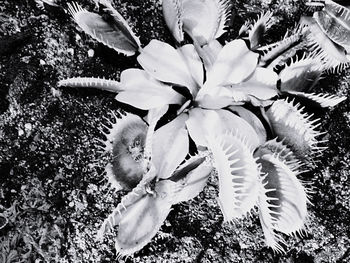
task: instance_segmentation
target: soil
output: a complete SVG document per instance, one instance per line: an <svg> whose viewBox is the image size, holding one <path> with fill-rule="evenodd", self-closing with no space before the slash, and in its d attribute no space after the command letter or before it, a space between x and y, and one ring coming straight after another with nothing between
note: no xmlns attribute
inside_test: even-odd
<svg viewBox="0 0 350 263"><path fill-rule="evenodd" d="M0 214L0 258L0 262L117 262L112 233L99 243L95 237L100 225L117 204L124 193L115 193L109 189L103 171L106 161L99 155L96 139L105 139L99 128L106 118L111 118L111 112L126 106L115 102L113 94L91 89L58 88L57 82L67 77L82 76L106 77L117 80L122 70L132 67L139 67L135 57L125 57L98 43L82 32L62 8L45 4L41 7L33 0L0 0ZM314 192L311 196L309 208L310 218L309 227L304 237L287 237L287 250L285 255L277 255L264 245L263 235L257 215L231 224L225 224L216 200L218 188L215 179L211 180L203 192L194 200L174 206L163 226L152 242L132 257L120 260L120 262L279 262L301 263L314 262L350 262L350 171L350 101L349 99L334 108L323 111L312 109L321 122L321 129L328 132L323 139L327 140L328 149L318 158L314 168L303 176L314 182ZM243 1L235 0L233 6L231 30L223 37L227 40L236 36L241 24L263 10L273 10L276 15L276 25L267 33L266 42L282 39L287 29L293 27L302 13L307 12L300 1L283 0ZM117 0L113 5L123 14L144 45L154 38L174 44L163 20L160 0ZM350 97L350 71L346 70L340 74L329 74L314 88L316 92L323 92ZM80 4L90 11L95 9L94 1L80 0ZM65 1L51 1L65 7Z"/></svg>

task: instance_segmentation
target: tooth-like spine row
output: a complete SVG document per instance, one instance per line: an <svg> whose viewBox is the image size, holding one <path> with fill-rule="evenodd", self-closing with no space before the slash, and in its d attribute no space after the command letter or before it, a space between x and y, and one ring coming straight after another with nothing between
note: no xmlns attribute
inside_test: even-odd
<svg viewBox="0 0 350 263"><path fill-rule="evenodd" d="M115 93L119 92L123 89L120 82L113 80L103 78L89 77L73 77L75 78L70 78L62 80L58 82L58 86L69 87L76 87L97 88L103 90L109 91Z"/></svg>
<svg viewBox="0 0 350 263"><path fill-rule="evenodd" d="M139 39L134 33L130 26L129 26L127 22L121 15L121 14L114 9L109 1L105 0L100 0L101 3L106 6L105 10L109 12L111 16L116 17L117 20L122 22L123 26L127 29L134 40L137 44L139 48L141 47L141 43Z"/></svg>
<svg viewBox="0 0 350 263"><path fill-rule="evenodd" d="M214 32L214 39L220 37L224 32L225 34L225 29L230 18L231 14L231 1L229 0L215 0L216 3L218 7L218 22L216 30Z"/></svg>
<svg viewBox="0 0 350 263"><path fill-rule="evenodd" d="M298 92L294 92L290 94L294 94L314 101L324 108L329 107L333 107L347 99L347 97L343 96L339 97L335 95L327 94L306 93Z"/></svg>
<svg viewBox="0 0 350 263"><path fill-rule="evenodd" d="M297 57L293 59L293 58L290 59L290 63L288 66L286 63L286 67L291 68L295 67L299 67L307 65L312 65L309 70L312 71L317 71L322 72L324 68L324 63L321 57L316 53L312 53L308 54L304 53L300 58Z"/></svg>
<svg viewBox="0 0 350 263"><path fill-rule="evenodd" d="M68 11L71 15L77 24L85 31L86 31L86 27L79 23L79 17L85 14L91 14L90 12L83 8L78 4L75 2L73 2L68 4ZM134 55L135 53L134 51L126 50L121 49L109 43L108 39L105 39L101 33L98 35L95 29L91 30L93 31L88 32L89 35L96 40L113 49L120 54L122 54L128 56ZM119 15L118 19L121 18L121 20L120 20L123 24L129 31L140 48L140 43L138 39L133 33L129 27L124 19L118 14Z"/></svg>
<svg viewBox="0 0 350 263"><path fill-rule="evenodd" d="M183 33L183 24L182 15L184 11L183 10L183 4L182 0L171 0L174 6L174 8L176 13L178 32L180 35L183 41L184 36Z"/></svg>
<svg viewBox="0 0 350 263"><path fill-rule="evenodd" d="M230 131L232 132L227 132L220 138L211 138L211 147L210 151L216 148L220 151L223 156L224 161L230 166L226 168L228 168L229 172L229 176L232 176L231 182L232 184L232 199L229 200L234 200L232 204L234 209L240 209L242 201L238 198L256 194L258 193L248 193L247 191L249 187L245 186L246 181L259 180L258 176L260 173L260 167L257 163L253 156L253 148L248 141L242 134L237 131ZM225 140L225 138L235 138L237 143L239 144L243 151L235 150L235 145L230 141ZM250 160L242 159L236 154L243 154L246 156L251 156ZM224 221L230 221L236 218L228 218L228 215L224 214ZM235 167L235 164L240 161L244 162L244 165L240 167ZM245 182L235 182L235 180L245 180ZM246 173L240 175L240 173L246 169ZM243 214L238 216L243 218L247 214ZM256 174L257 176L255 179L250 176ZM223 203L219 202L219 206L223 207ZM250 210L254 208L256 204L250 208ZM222 209L223 213L225 211Z"/></svg>
<svg viewBox="0 0 350 263"><path fill-rule="evenodd" d="M261 59L261 60L266 61L268 61L272 59L277 56L277 55L282 53L287 49L296 43L300 40L301 36L300 34L293 34L292 36L286 37L280 41L277 42L272 44L261 47L257 50L264 52L264 54Z"/></svg>
<svg viewBox="0 0 350 263"><path fill-rule="evenodd" d="M76 20L76 15L81 12L87 12L87 10L82 8L78 3L74 2L70 3L68 3L68 11L71 16Z"/></svg>
<svg viewBox="0 0 350 263"><path fill-rule="evenodd" d="M310 204L311 204L308 194L311 190L310 191L307 189L311 189L312 182L303 181L298 178L299 175L306 172L300 169L304 167L304 164L298 160L296 159L287 161L282 158L281 157L281 152L277 152L273 155L274 165L276 169L280 173L282 173L286 171L286 170L290 170L291 176L296 178L297 181L299 181L303 188L304 194L305 192L306 202ZM294 189L286 185L282 186L286 189L289 187L290 188L291 194ZM291 232L289 233L284 233L290 235L295 232ZM303 228L296 230L296 232L303 230L301 229ZM308 217L307 213L306 215L306 219Z"/></svg>
<svg viewBox="0 0 350 263"><path fill-rule="evenodd" d="M144 198L148 195L149 196L154 194L152 193L147 192L148 185L147 184L147 180L141 180L140 182L132 192L127 195L127 197L132 198L135 196L137 198ZM124 257L129 256L136 252L137 251L141 250L147 243L141 242L132 248L130 249L121 248L118 244L117 240L115 243L115 247L117 254L120 257ZM178 188L176 185L172 185L171 187L166 193L167 196L171 196L171 199L168 200L170 206L171 205L175 195L176 195ZM151 235L154 236L158 231L164 222L168 214L168 213L163 215L164 217L157 224L153 226L153 230ZM159 195L162 196L162 193L155 192L155 197ZM124 202L128 201L129 200L124 200ZM126 210L125 206L123 210ZM121 205L123 200L122 198ZM169 211L170 213L170 208Z"/></svg>
<svg viewBox="0 0 350 263"><path fill-rule="evenodd" d="M323 107L333 107L338 104L346 100L346 97L339 97L335 95L325 94L319 94L311 93L310 95L310 99L311 98L317 102Z"/></svg>
<svg viewBox="0 0 350 263"><path fill-rule="evenodd" d="M288 162L297 162L298 160L291 149L285 144L284 145L284 140L280 141L279 142L277 137L272 140L265 142L266 143L262 145L261 148L265 148L269 150L272 153L278 153L279 158Z"/></svg>
<svg viewBox="0 0 350 263"><path fill-rule="evenodd" d="M293 104L294 100L290 101L289 103L287 99L277 101L272 105L270 109L274 117L275 121L279 122L283 122L283 124L292 129L296 132L303 138L310 148L311 154L318 150L321 150L321 147L317 147L318 142L316 137L322 134L315 129L322 123L315 124L320 121L317 119L310 121L314 114L309 115L303 112L304 108L297 108L301 105L299 103L294 106ZM293 115L289 114L293 112Z"/></svg>
<svg viewBox="0 0 350 263"><path fill-rule="evenodd" d="M140 197L145 194L145 186L143 182L141 181L134 189L122 198L120 202L110 215L105 219L97 233L97 239L101 240L106 232L107 232L118 224L117 220L115 219L119 217L119 221L122 215L122 212L126 210L127 209L124 204L124 203L128 202L131 198L136 198Z"/></svg>
<svg viewBox="0 0 350 263"><path fill-rule="evenodd" d="M259 25L264 24L265 28L265 30L268 30L274 23L272 20L273 13L269 11L265 12L261 12L257 19L255 20L253 20L253 22L249 27L249 35L250 35L256 30Z"/></svg>
<svg viewBox="0 0 350 263"><path fill-rule="evenodd" d="M269 62L273 63L273 67L274 67L279 64L282 60L283 59L279 59L279 56L283 55L289 48L293 51L294 51L300 47L302 47L304 44L300 42L301 36L301 34L293 34L292 36L286 37L282 40L278 42L259 48L259 50L264 52L264 55L262 55L260 64L265 65ZM293 52L287 52L289 54L294 55Z"/></svg>
<svg viewBox="0 0 350 263"><path fill-rule="evenodd" d="M115 121L111 121L106 118L107 121L110 126L111 127L106 126L105 124L101 124L101 126L100 131L105 135L106 139L104 143L105 146L104 149L105 152L111 152L113 147L113 141L120 129L122 129L124 125L123 125L127 120L125 119L129 118L130 114L126 113L127 114L122 114L121 112L117 112L111 111L112 117ZM104 127L107 131L106 133L102 127Z"/></svg>
<svg viewBox="0 0 350 263"><path fill-rule="evenodd" d="M275 227L276 219L274 216L275 212L271 209L277 207L270 203L276 199L268 196L268 193L276 191L276 189L267 189L266 187L268 183L266 180L267 175L263 175L261 178L259 198L258 204L259 208L260 220L264 232L266 243L268 246L272 248L274 252L279 253L284 253L285 251L281 244L285 245L286 243L281 234L276 231ZM266 181L265 183L262 182Z"/></svg>
<svg viewBox="0 0 350 263"><path fill-rule="evenodd" d="M339 73L344 70L350 66L350 61L340 61L336 58L330 55L310 33L306 38L307 38L311 52L318 55L322 60L323 61L323 65L325 65L325 70L335 74ZM329 41L331 41L330 38Z"/></svg>
<svg viewBox="0 0 350 263"><path fill-rule="evenodd" d="M323 0L324 1L320 0L321 1L314 0L310 0L304 4L306 4L306 6L311 7L324 7L325 5L325 1Z"/></svg>
<svg viewBox="0 0 350 263"><path fill-rule="evenodd" d="M279 227L278 225L281 221L291 225L294 223L293 218L295 212L290 210L287 205L283 207L283 213L278 212L273 210L280 208L280 205L274 205L270 203L274 201L280 201L276 198L267 196L268 193L277 191L278 190L273 188L269 189L267 187L268 183L267 178L268 174L261 176L261 192L259 198L260 219L262 224L266 239L267 244L277 253L284 253L284 250L281 244L285 244L285 241L280 233ZM284 152L289 151L286 146L279 143L277 143L276 151L269 157L261 157L271 162L275 168L278 174L282 174L286 172L292 177L301 183L306 198L306 202L310 203L308 196L308 194L312 193L310 185L309 187L310 182L306 183L298 179L297 176L304 172L299 169L304 165L296 159L286 160ZM290 184L287 178L281 177L279 179L280 183L280 187L279 191L283 191L284 198L290 198L294 199L293 192L295 189ZM304 224L289 232L283 232L288 235L293 236L302 236L308 220L308 213L302 222ZM272 141L267 147L271 147L276 141Z"/></svg>
<svg viewBox="0 0 350 263"><path fill-rule="evenodd" d="M291 149L287 148L289 147L283 143L283 140L279 142L276 137L275 139L271 140L267 142L263 145L260 147L268 149L276 160L278 160L288 167L297 176L303 173L309 172L309 171L305 166L305 164L298 159L294 154ZM312 193L312 183L308 181L304 181L299 179L306 191Z"/></svg>
<svg viewBox="0 0 350 263"><path fill-rule="evenodd" d="M325 9L328 11L330 11L329 8L336 10L339 16L337 17L340 17L344 19L346 21L350 21L350 9L347 8L337 3L332 1L333 2L327 3L326 2Z"/></svg>
<svg viewBox="0 0 350 263"><path fill-rule="evenodd" d="M310 19L303 18L299 26L299 31L303 33L307 44L309 49L312 54L317 54L324 62L325 68L323 69L334 73L338 73L342 71L350 66L350 61L348 57L344 54L340 54L341 51L337 49L343 50L343 47L339 46L326 36L317 23ZM317 37L321 35L325 36L320 41ZM335 54L331 54L332 51ZM335 53L340 52L337 54Z"/></svg>

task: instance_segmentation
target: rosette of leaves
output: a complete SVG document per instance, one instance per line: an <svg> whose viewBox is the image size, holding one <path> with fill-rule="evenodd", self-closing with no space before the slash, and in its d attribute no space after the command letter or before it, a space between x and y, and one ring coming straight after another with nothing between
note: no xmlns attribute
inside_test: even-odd
<svg viewBox="0 0 350 263"><path fill-rule="evenodd" d="M229 0L163 0L164 18L175 40L175 46L153 39L144 47L126 22L108 1L100 0L98 4L102 13L98 14L87 11L77 4L70 4L69 9L75 21L85 32L114 50L127 56L135 56L142 68L127 69L121 73L120 80L79 77L59 81L61 86L92 87L116 93L116 100L149 112L145 118L129 113L115 115L115 120L108 123L104 151L112 153L112 159L106 169L112 185L130 191L105 221L99 232L99 237L112 228L117 227L116 248L119 256L131 255L149 243L167 217L172 205L194 198L203 190L210 175L217 175L219 184L218 201L226 223L245 217L257 206L266 242L274 251L283 252L285 242L282 234L293 235L303 231L308 218L307 207L310 185L300 180L299 175L323 148L317 138L322 134L317 130L318 122L291 98L300 97L317 107L333 107L346 98L333 95L312 93L313 88L324 73L330 68L329 58L311 41L313 32L304 22L282 40L268 45L262 45L263 35L273 24L272 12L262 13L256 20L242 26L237 38L223 45L216 39L225 33L232 6ZM342 60L332 61L331 67L345 68ZM196 147L189 146L192 139ZM193 44L183 44L186 39Z"/></svg>

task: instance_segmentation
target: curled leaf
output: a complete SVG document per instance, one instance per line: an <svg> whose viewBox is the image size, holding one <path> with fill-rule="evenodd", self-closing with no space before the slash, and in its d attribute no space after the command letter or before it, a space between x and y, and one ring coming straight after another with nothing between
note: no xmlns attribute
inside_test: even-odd
<svg viewBox="0 0 350 263"><path fill-rule="evenodd" d="M322 74L322 61L319 59L312 56L304 57L300 59L293 61L283 69L279 75L281 83L280 88L282 92L298 92L310 90L311 88L315 86L320 79Z"/></svg>
<svg viewBox="0 0 350 263"><path fill-rule="evenodd" d="M299 165L297 160L286 161L284 152L288 152L288 149L276 149L277 152L271 151L270 154L265 147L265 152L258 152L257 155L261 158L257 161L261 164L261 172L265 175L262 180L263 192L259 197L260 220L263 228L267 244L278 252L283 252L283 247L279 244L285 242L279 232L290 235L296 234L302 231L307 220L307 203L308 201L306 192L303 186L297 177Z"/></svg>
<svg viewBox="0 0 350 263"><path fill-rule="evenodd" d="M279 139L284 141L288 145L289 145L295 154L302 159L306 159L311 156L316 152L322 149L317 146L318 142L316 138L319 134L322 134L315 129L320 125L314 124L319 120L309 121L312 116L309 116L305 113L302 112L303 108L299 109L298 105L294 106L293 102L289 102L285 100L276 100L266 113L275 134Z"/></svg>
<svg viewBox="0 0 350 263"><path fill-rule="evenodd" d="M350 59L345 50L342 46L340 46L331 40L321 29L313 18L309 18L303 17L300 22L302 26L304 26L305 33L306 37L306 40L309 45L311 51L318 54L322 59L325 63L325 69L340 70L344 69L350 65Z"/></svg>
<svg viewBox="0 0 350 263"><path fill-rule="evenodd" d="M104 151L112 153L112 159L110 163L106 168L106 170L109 181L114 188L118 189L121 187L125 189L132 189L139 183L146 171L148 161L144 157L144 150L147 131L148 127L144 121L138 115L129 114L118 117L114 114L115 120L114 122L110 122L111 128L107 127L108 131L105 135L107 139L105 142L105 146Z"/></svg>
<svg viewBox="0 0 350 263"><path fill-rule="evenodd" d="M151 239L155 236L161 226L164 222L170 211L171 206L174 202L177 190L176 183L167 180L165 181L161 181L156 184L153 194L147 194L132 204L122 213L122 217L118 225L118 233L115 246L118 254L123 255L129 255L139 250L149 243Z"/></svg>
<svg viewBox="0 0 350 263"><path fill-rule="evenodd" d="M162 2L162 6L163 14L166 23L173 36L179 43L183 41L184 40L183 25L183 21L182 17L183 15L183 11L182 0L163 0Z"/></svg>
<svg viewBox="0 0 350 263"><path fill-rule="evenodd" d="M231 221L235 219L244 217L257 204L259 189L259 168L253 156L253 152L254 148L249 143L242 135L235 132L213 135L208 135L207 139L209 144L209 149L212 153L216 170L218 171L219 181L219 203L224 216L224 221Z"/></svg>
<svg viewBox="0 0 350 263"><path fill-rule="evenodd" d="M113 227L118 225L118 232L115 245L118 256L128 256L143 248L155 235L165 220L175 199L178 188L176 183L168 180L156 182L154 190L146 190L147 186L142 184L138 186L131 192L122 198L121 202L109 217L105 221L99 233L101 235Z"/></svg>
<svg viewBox="0 0 350 263"><path fill-rule="evenodd" d="M262 156L266 154L274 154L278 153L278 158L283 161L290 162L294 162L298 159L296 157L290 148L281 141L280 140L279 142L277 138L270 140L267 141L263 144L255 151L254 156L257 157Z"/></svg>
<svg viewBox="0 0 350 263"><path fill-rule="evenodd" d="M220 52L223 47L217 40L213 40L208 43L209 44L202 46L204 47L196 46L195 46L198 53L202 59L205 67L206 71L210 71Z"/></svg>
<svg viewBox="0 0 350 263"><path fill-rule="evenodd" d="M289 57L287 58L293 57L297 49L300 44L302 35L298 33L297 33L290 36L283 38L282 40L272 44L264 46L258 49L258 50L263 52L264 53L261 57L259 64L262 66L268 66L273 69L276 65L280 64L280 61L283 60L283 57ZM269 65L272 64L271 66Z"/></svg>
<svg viewBox="0 0 350 263"><path fill-rule="evenodd" d="M219 37L225 32L225 28L229 19L231 8L230 1L226 0L203 0L199 1L187 0L163 0L163 12L165 20L175 39L179 42L183 41L183 30L196 42L200 45L208 44L210 41Z"/></svg>
<svg viewBox="0 0 350 263"><path fill-rule="evenodd" d="M106 21L103 16L90 12L84 9L77 3L68 4L68 8L70 13L78 25L89 35L98 41L115 50L128 56L134 55L140 47L140 43L138 39L134 34L123 17L115 10L113 8L107 1L102 1L105 3L105 7L106 15L110 18Z"/></svg>
<svg viewBox="0 0 350 263"><path fill-rule="evenodd" d="M349 54L350 50L350 10L343 6L332 1L328 0L329 1L325 1L324 10L314 13L314 18L324 33L333 41L346 49Z"/></svg>
<svg viewBox="0 0 350 263"><path fill-rule="evenodd" d="M202 45L206 44L212 40L218 38L225 32L225 28L227 24L228 20L230 16L230 1L226 0L205 0L201 1L183 0L183 11L182 20L183 18L184 31L190 35L192 39Z"/></svg>
<svg viewBox="0 0 350 263"><path fill-rule="evenodd" d="M250 49L254 50L255 49L261 44L262 38L265 32L271 27L273 23L271 18L272 18L273 13L269 11L265 13L261 13L257 20L255 21L249 30Z"/></svg>

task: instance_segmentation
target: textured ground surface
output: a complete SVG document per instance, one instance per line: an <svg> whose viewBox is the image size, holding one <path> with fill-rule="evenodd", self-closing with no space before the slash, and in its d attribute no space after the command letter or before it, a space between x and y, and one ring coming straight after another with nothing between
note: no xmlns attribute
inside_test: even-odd
<svg viewBox="0 0 350 263"><path fill-rule="evenodd" d="M58 9L51 8L39 9L33 0L0 1L0 210L9 221L6 227L0 231L0 262L114 262L115 256L112 235L101 244L95 241L96 231L104 219L120 199L121 195L115 195L108 190L100 166L106 165L103 160L99 160L94 139L103 137L98 128L111 111L119 108L112 94L91 90L57 89L57 81L63 78L81 75L117 78L122 70L137 66L135 57L126 58L93 41L79 30L71 19ZM288 249L286 255L278 256L264 246L262 230L256 216L233 225L223 224L223 219L215 199L217 188L213 179L202 194L190 202L175 206L154 240L127 262L322 262L350 262L350 212L350 162L350 99L330 111L316 113L322 120L322 129L328 131L329 148L322 157L314 170L306 175L310 180L314 180L315 192L310 206L311 222L308 235L302 238L288 238ZM128 20L145 45L154 37L171 43L171 38L163 22L159 0L117 0L115 5ZM280 39L288 27L292 27L302 12L299 1L248 1L252 4L245 6L237 0L235 4L232 29L228 35L233 37L249 15L245 10L256 12L269 8L277 12L278 23L266 37L270 40ZM349 91L350 71L338 76L327 76L315 89L350 97ZM91 11L95 6L87 1L78 1ZM94 57L87 56L90 49L94 51Z"/></svg>

